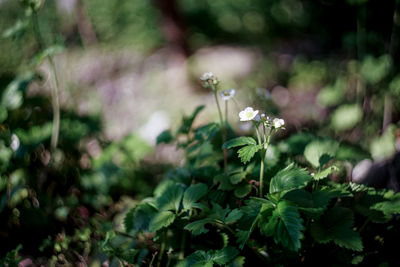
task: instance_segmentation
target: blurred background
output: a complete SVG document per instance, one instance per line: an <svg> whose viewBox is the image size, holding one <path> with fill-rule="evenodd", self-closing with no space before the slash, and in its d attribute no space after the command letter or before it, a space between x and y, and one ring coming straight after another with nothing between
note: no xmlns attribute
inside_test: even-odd
<svg viewBox="0 0 400 267"><path fill-rule="evenodd" d="M212 92L201 87L199 78L203 72L212 72L220 79L220 89L235 88L237 93L229 114L231 127L246 134L246 128L239 124L238 112L250 105L271 115L282 117L287 122L287 129L279 138L283 138L295 132L311 132L359 147L358 158L367 165L391 158L400 148L400 75L399 71L400 39L400 9L398 0L202 0L46 0L0 0L0 86L1 94L0 125L1 129L0 158L1 162L0 239L5 240L16 236L15 240L2 245L5 251L16 248L19 238L40 228L24 246L26 253L36 254L38 245L42 253L54 249L48 242L62 245L89 239L100 226L90 220L96 213L99 220L110 218L122 208L115 204L148 196L167 166L178 165L183 158L174 146L163 145L155 147L157 136L164 130L178 127L183 114L190 114L199 104L207 107L195 122L197 126L219 118ZM51 88L54 79L49 55L53 60L59 86L60 118L60 134L57 149L50 149L53 113ZM72 225L80 225L89 232L76 232ZM35 17L25 3L36 5ZM37 206L48 207L37 213Z"/></svg>

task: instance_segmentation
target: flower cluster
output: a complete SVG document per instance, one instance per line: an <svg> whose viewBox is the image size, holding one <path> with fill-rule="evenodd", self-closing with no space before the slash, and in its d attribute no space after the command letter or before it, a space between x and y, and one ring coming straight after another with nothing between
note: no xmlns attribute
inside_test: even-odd
<svg viewBox="0 0 400 267"><path fill-rule="evenodd" d="M214 92L216 89L216 87L215 87L219 82L218 78L211 72L205 72L200 78L200 79L203 83L203 86L206 88L211 88Z"/></svg>
<svg viewBox="0 0 400 267"><path fill-rule="evenodd" d="M276 129L284 128L283 127L285 124L284 120L279 118L274 118L273 120L268 116L264 114L259 114L259 110L255 110L251 107L246 107L243 111L239 112L239 115L240 121L253 121L257 123L262 123L266 126Z"/></svg>

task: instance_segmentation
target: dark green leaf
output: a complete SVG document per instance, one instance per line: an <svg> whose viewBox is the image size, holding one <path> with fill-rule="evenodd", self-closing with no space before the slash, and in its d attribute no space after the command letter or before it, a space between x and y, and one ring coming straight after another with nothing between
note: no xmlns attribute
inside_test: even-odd
<svg viewBox="0 0 400 267"><path fill-rule="evenodd" d="M183 194L183 189L181 185L177 184L171 184L167 186L167 187L159 198L157 198L157 207L161 210L171 210L178 211L179 209Z"/></svg>
<svg viewBox="0 0 400 267"><path fill-rule="evenodd" d="M148 231L149 229L149 224L150 222L157 212L157 210L152 206L148 203L142 203L137 206L129 211L125 217L124 222L125 228L127 232L134 230L135 231Z"/></svg>
<svg viewBox="0 0 400 267"><path fill-rule="evenodd" d="M319 217L323 212L325 210L331 199L336 196L327 190L316 190L311 193L302 189L298 190L293 190L285 194L282 198L291 202L297 206L301 210L306 214L314 219Z"/></svg>
<svg viewBox="0 0 400 267"><path fill-rule="evenodd" d="M173 138L172 134L170 130L166 130L162 132L157 136L156 143L157 145L163 143L167 144L171 142L173 139Z"/></svg>
<svg viewBox="0 0 400 267"><path fill-rule="evenodd" d="M296 207L286 201L281 201L268 219L268 222L264 222L260 221L259 223L262 233L268 236L273 236L276 243L288 248L289 249L294 251L298 251L301 247L301 243L300 241L303 237L303 232L302 234L303 227L302 223L303 221L300 216Z"/></svg>
<svg viewBox="0 0 400 267"><path fill-rule="evenodd" d="M239 210L239 209L235 209L231 211L225 219L225 223L229 224L235 222L240 219L243 215L242 211Z"/></svg>
<svg viewBox="0 0 400 267"><path fill-rule="evenodd" d="M353 223L353 213L350 209L339 207L333 207L317 221L311 226L311 233L313 237L317 242L322 243L326 243L332 241L341 247L357 251L362 251L363 247L360 235L352 229Z"/></svg>
<svg viewBox="0 0 400 267"><path fill-rule="evenodd" d="M207 194L208 189L207 185L206 185L202 183L197 183L199 184L192 185L188 188L186 190L184 194L182 204L183 202L183 207L186 211L187 210L191 209L194 203L195 203Z"/></svg>
<svg viewBox="0 0 400 267"><path fill-rule="evenodd" d="M220 190L227 191L232 190L235 188L230 181L230 177L224 174L220 174L220 175L214 177L214 184L218 184L219 182L218 190Z"/></svg>
<svg viewBox="0 0 400 267"><path fill-rule="evenodd" d="M170 211L162 211L157 214L154 217L151 221L149 225L149 231L151 232L155 232L159 230L164 227L166 227L173 223L175 219L175 214Z"/></svg>
<svg viewBox="0 0 400 267"><path fill-rule="evenodd" d="M212 254L211 258L213 262L219 265L223 265L226 264L235 258L239 253L239 252L236 248L232 247L226 247L222 249L214 251Z"/></svg>
<svg viewBox="0 0 400 267"><path fill-rule="evenodd" d="M208 140L212 139L215 135L220 129L219 124L215 123L211 123L198 128L195 132L195 139L200 140L198 141Z"/></svg>
<svg viewBox="0 0 400 267"><path fill-rule="evenodd" d="M251 191L251 185L248 183L245 182L239 185L239 186L235 188L234 192L235 196L239 198L243 198L248 195Z"/></svg>
<svg viewBox="0 0 400 267"><path fill-rule="evenodd" d="M214 220L210 218L206 218L201 220L195 221L186 225L184 228L185 229L191 232L192 232L193 235L199 235L205 233L209 232L207 231L209 230L204 227L207 224L212 222Z"/></svg>
<svg viewBox="0 0 400 267"><path fill-rule="evenodd" d="M187 134L189 133L193 123L198 114L203 110L205 106L203 104L202 106L198 106L190 116L185 116L182 118L182 122L181 126L178 131L178 133Z"/></svg>

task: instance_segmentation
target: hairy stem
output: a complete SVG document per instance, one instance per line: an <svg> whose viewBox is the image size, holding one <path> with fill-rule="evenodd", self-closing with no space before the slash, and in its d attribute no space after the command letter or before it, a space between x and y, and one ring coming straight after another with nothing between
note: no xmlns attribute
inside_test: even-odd
<svg viewBox="0 0 400 267"><path fill-rule="evenodd" d="M223 145L226 141L226 126L224 123L224 122L220 105L218 100L217 91L214 85L212 88L214 93L215 99L217 106L220 120L220 124L222 128L222 139ZM225 149L223 149L224 167L225 172L226 174L228 169L227 154L227 150Z"/></svg>
<svg viewBox="0 0 400 267"><path fill-rule="evenodd" d="M53 150L56 149L58 141L60 124L60 112L59 97L58 93L59 91L59 83L57 74L54 62L52 55L48 55L47 57L50 67L51 73L54 78L54 83L51 87L51 95L53 114L53 122L51 140L51 147ZM40 49L42 52L46 48L44 40L42 37L39 26L37 12L34 10L32 10L32 22L34 30L35 35Z"/></svg>

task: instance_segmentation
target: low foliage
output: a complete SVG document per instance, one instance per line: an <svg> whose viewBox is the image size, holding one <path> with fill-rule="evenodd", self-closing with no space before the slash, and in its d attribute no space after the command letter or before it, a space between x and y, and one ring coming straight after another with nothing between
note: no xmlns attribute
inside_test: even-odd
<svg viewBox="0 0 400 267"><path fill-rule="evenodd" d="M222 145L220 127L214 123L193 129L193 121L199 110L192 115L183 119L183 124L176 133L169 131L160 135L159 142L174 142L186 151L186 163L178 168L170 170L154 192L153 196L136 205L127 213L124 223L126 231L132 238L126 241L136 254L147 251L146 258L126 260L127 251L123 259L132 264L140 265L144 263L160 266L175 264L179 266L252 266L256 264L289 265L324 263L337 264L358 264L363 262L386 263L385 255L377 253L388 247L391 240L390 235L397 234L398 219L400 195L386 190L377 190L359 184L334 182L331 178L339 181L343 178L341 172L343 160L336 159L342 145L334 140L323 139L308 133L300 133L269 147L274 151L273 155L265 158L265 172L268 186L262 197L258 197L258 161L264 156L252 151L243 156L242 148L258 146L252 137L235 137L232 132L227 133L233 138ZM224 171L222 149L228 149L228 170ZM236 149L241 162L237 160ZM362 148L354 147L356 151Z"/></svg>

